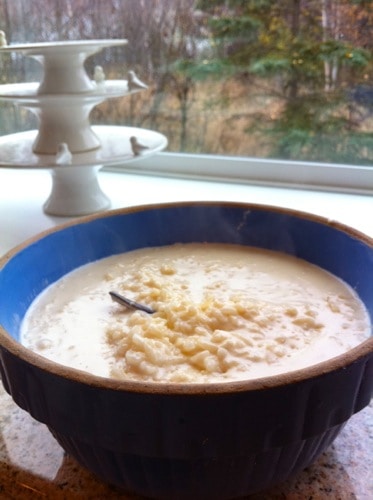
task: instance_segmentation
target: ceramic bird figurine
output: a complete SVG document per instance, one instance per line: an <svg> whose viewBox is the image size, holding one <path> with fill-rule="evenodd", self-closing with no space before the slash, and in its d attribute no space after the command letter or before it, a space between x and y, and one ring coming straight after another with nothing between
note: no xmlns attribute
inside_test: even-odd
<svg viewBox="0 0 373 500"><path fill-rule="evenodd" d="M4 31L0 31L0 47L6 47L8 45L7 42L6 35Z"/></svg>
<svg viewBox="0 0 373 500"><path fill-rule="evenodd" d="M72 162L72 154L69 149L67 144L65 143L60 143L58 146L57 152L55 158L55 163L58 165L64 165L71 164Z"/></svg>
<svg viewBox="0 0 373 500"><path fill-rule="evenodd" d="M137 76L134 71L130 70L128 73L128 88L131 92L131 90L148 89L148 86L140 80Z"/></svg>
<svg viewBox="0 0 373 500"><path fill-rule="evenodd" d="M103 69L102 66L98 65L94 67L94 81L95 81L97 85L102 85L105 83L105 79L106 77Z"/></svg>
<svg viewBox="0 0 373 500"><path fill-rule="evenodd" d="M136 156L142 155L141 154L141 153L148 149L149 149L149 147L139 143L136 137L135 136L131 136L133 137L130 137L130 141L133 154Z"/></svg>

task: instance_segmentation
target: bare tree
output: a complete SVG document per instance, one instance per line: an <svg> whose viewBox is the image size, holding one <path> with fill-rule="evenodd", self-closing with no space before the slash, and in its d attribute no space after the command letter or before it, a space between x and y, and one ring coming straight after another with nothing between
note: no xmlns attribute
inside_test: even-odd
<svg viewBox="0 0 373 500"><path fill-rule="evenodd" d="M340 4L337 0L321 0L321 19L323 34L323 41L327 41L333 39L338 40L339 36L341 19ZM335 89L338 76L338 71L339 67L337 58L335 58L324 60L325 87L324 88L327 92Z"/></svg>

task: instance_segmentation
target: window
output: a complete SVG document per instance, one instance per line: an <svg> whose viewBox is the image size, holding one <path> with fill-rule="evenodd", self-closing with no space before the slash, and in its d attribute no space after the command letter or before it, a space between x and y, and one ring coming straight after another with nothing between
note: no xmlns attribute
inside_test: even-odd
<svg viewBox="0 0 373 500"><path fill-rule="evenodd" d="M127 38L128 46L103 50L87 60L87 72L92 75L96 65L103 66L107 78L125 79L128 69L133 69L150 88L146 91L129 97L110 100L97 106L91 113L92 123L127 125L157 130L168 137L168 153L152 162L153 169L168 175L184 174L213 176L226 180L251 180L268 183L280 180L286 184L335 186L360 191L373 188L373 61L372 52L373 10L371 0L285 0L281 2L264 0L95 0L0 0L0 23L10 43L99 38ZM0 64L1 83L40 80L40 64L19 54L1 55ZM36 118L27 110L0 102L0 135L37 127ZM193 157L198 154L199 166L193 173ZM145 170L149 162L145 160L138 165Z"/></svg>

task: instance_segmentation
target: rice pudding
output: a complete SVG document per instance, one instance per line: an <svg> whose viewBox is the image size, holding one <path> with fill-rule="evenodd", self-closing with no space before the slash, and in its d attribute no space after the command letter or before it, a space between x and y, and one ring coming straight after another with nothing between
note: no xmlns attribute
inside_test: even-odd
<svg viewBox="0 0 373 500"><path fill-rule="evenodd" d="M182 244L137 250L103 259L75 270L47 288L31 305L22 324L21 339L26 347L56 362L101 376L132 380L179 383L220 382L264 377L303 368L341 354L362 342L370 335L371 327L367 311L355 292L341 280L318 267L283 253L243 246L207 243L203 244ZM153 308L154 314L127 309L111 300L109 291L115 291Z"/></svg>

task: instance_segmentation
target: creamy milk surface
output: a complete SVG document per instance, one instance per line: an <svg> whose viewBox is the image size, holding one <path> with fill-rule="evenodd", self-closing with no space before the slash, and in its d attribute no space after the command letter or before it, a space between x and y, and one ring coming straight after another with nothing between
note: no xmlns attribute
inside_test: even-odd
<svg viewBox="0 0 373 500"><path fill-rule="evenodd" d="M131 380L184 383L213 382L249 379L278 374L312 365L340 354L359 344L369 336L371 327L366 309L353 290L335 276L302 260L280 253L249 247L219 244L179 244L163 247L142 249L107 258L79 268L46 289L32 304L22 324L21 338L24 345L38 353L59 363L87 371L100 376ZM154 314L128 309L111 300L109 291L113 291L154 308Z"/></svg>

